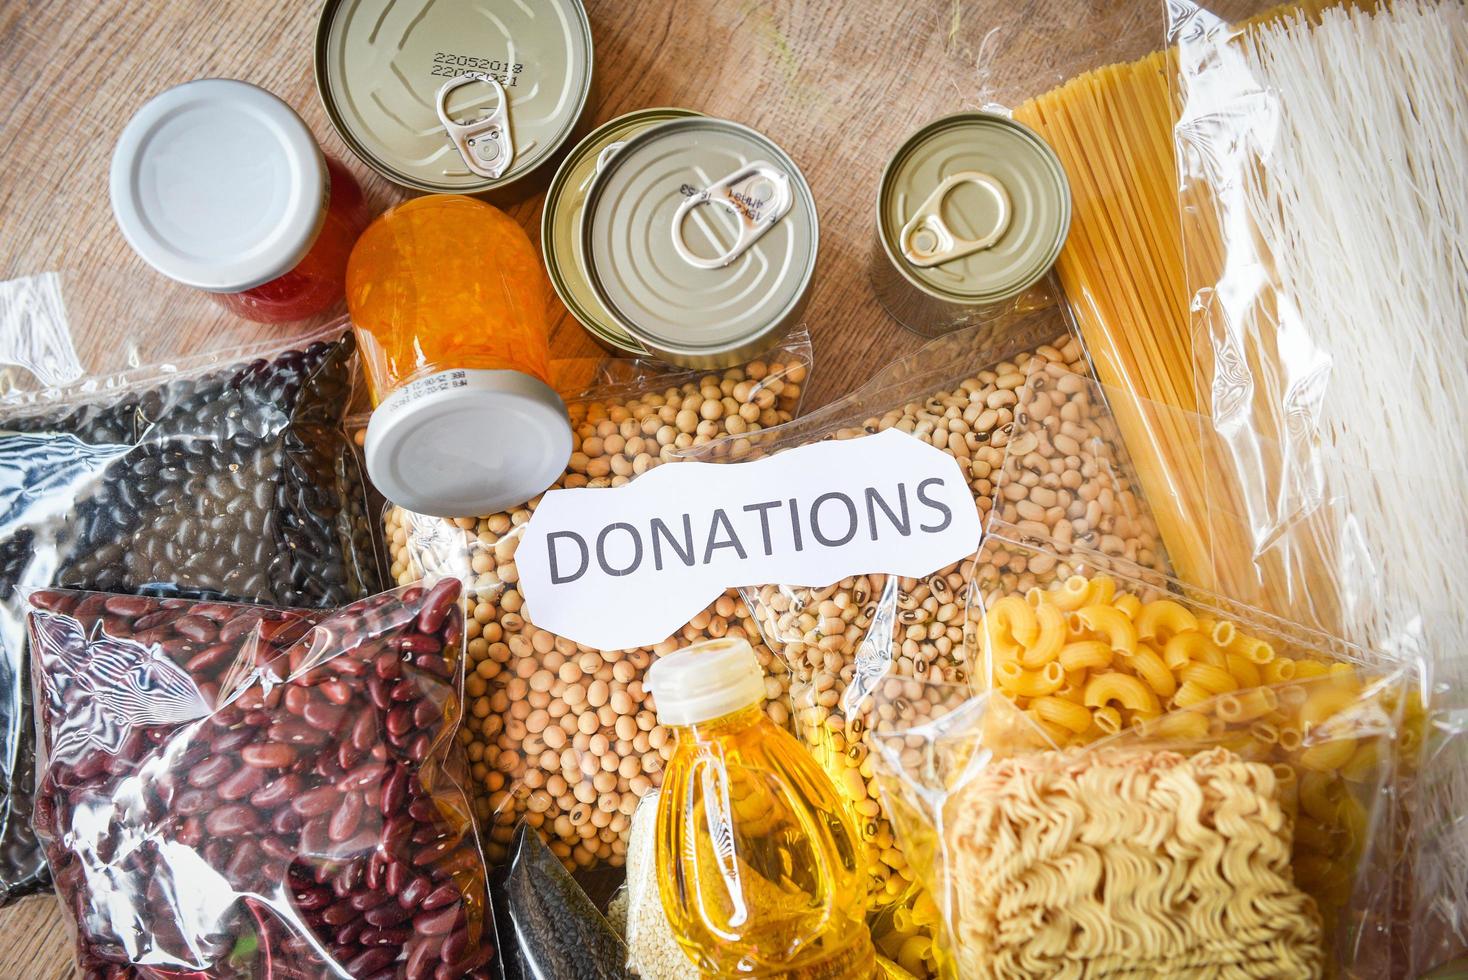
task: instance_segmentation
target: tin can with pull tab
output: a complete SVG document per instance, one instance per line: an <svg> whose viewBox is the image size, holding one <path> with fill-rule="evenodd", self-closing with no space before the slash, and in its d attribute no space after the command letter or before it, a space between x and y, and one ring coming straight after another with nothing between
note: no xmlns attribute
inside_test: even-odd
<svg viewBox="0 0 1468 980"><path fill-rule="evenodd" d="M918 334L933 336L994 318L1010 309L1045 277L1058 256L1069 228L1071 201L1068 181L1057 156L1034 131L1006 117L982 111L947 116L921 128L903 143L884 170L878 189L875 241L871 261L871 279L880 303L895 320Z"/></svg>
<svg viewBox="0 0 1468 980"><path fill-rule="evenodd" d="M318 24L315 55L316 80L326 111L341 138L364 162L395 183L422 192L481 195L497 203L507 203L532 193L546 165L572 140L587 110L593 75L592 40L588 21L580 0L486 0L476 3L441 3L430 0L326 0Z"/></svg>
<svg viewBox="0 0 1468 980"><path fill-rule="evenodd" d="M701 370L738 364L774 346L801 317L815 270L819 238L818 217L809 185L793 160L767 137L736 123L706 116L665 121L629 138L606 162L587 190L578 248L590 290L611 318L650 352L673 364Z"/></svg>
<svg viewBox="0 0 1468 980"><path fill-rule="evenodd" d="M563 159L548 187L541 219L541 250L547 273L555 291L573 317L598 341L616 350L644 357L648 353L606 310L592 292L577 246L580 236L584 203L592 181L630 137L664 121L700 115L690 109L659 107L633 111L606 122L584 137Z"/></svg>

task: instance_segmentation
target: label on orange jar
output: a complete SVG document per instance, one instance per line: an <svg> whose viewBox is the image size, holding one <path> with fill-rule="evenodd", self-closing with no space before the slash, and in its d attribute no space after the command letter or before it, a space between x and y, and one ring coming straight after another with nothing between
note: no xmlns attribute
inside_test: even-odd
<svg viewBox="0 0 1468 980"><path fill-rule="evenodd" d="M956 458L898 429L856 439L820 442L747 463L683 463L658 467L621 488L553 490L543 496L514 555L528 616L539 627L595 649L620 649L657 644L675 632L729 587L773 583L821 587L851 575L880 573L919 578L975 552L982 532L981 518L965 476Z"/></svg>

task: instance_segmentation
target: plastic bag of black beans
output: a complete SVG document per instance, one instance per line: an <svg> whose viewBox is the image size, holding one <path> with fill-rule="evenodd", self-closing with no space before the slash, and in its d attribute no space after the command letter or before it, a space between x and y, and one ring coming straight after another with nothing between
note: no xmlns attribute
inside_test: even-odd
<svg viewBox="0 0 1468 980"><path fill-rule="evenodd" d="M23 604L30 590L52 586L311 607L333 607L381 588L358 460L342 430L355 368L354 341L338 327L247 362L167 373L139 371L0 405L0 903L45 887L45 864L30 832L31 740L24 647Z"/></svg>
<svg viewBox="0 0 1468 980"><path fill-rule="evenodd" d="M622 980L630 975L623 966L627 959L627 947L589 897L533 828L522 821L516 829L505 865L496 872L496 920L500 928L505 980L558 980L575 977L579 980Z"/></svg>
<svg viewBox="0 0 1468 980"><path fill-rule="evenodd" d="M465 758L451 737L462 711L463 618L456 579L431 587L412 586L361 600L331 614L292 612L236 604L51 590L34 593L29 621L41 738L35 824L74 931L83 978L197 978L487 980L495 974L495 929L485 870L467 794Z"/></svg>

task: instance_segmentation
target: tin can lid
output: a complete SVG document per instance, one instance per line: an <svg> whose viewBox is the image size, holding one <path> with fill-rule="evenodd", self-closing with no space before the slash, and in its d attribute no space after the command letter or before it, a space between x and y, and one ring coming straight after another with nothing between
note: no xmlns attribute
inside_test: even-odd
<svg viewBox="0 0 1468 980"><path fill-rule="evenodd" d="M558 168L547 190L541 225L542 254L554 290L571 313L594 337L618 350L645 356L647 350L629 335L598 300L587 279L585 266L577 244L581 232L583 208L590 184L610 155L632 136L656 124L673 119L701 115L695 111L681 108L661 107L635 111L606 122L587 135L567 155Z"/></svg>
<svg viewBox="0 0 1468 980"><path fill-rule="evenodd" d="M439 3L432 0L327 0L318 27L315 57L316 82L327 112L342 139L365 162L391 180L414 189L447 193L479 193L508 185L544 164L572 134L589 94L592 65L592 38L580 0L487 0L481 3ZM506 166L502 156L483 167L454 125L494 120L502 114L513 153ZM467 75L497 83L451 84ZM449 125L439 118L440 92L444 89L442 109Z"/></svg>
<svg viewBox="0 0 1468 980"><path fill-rule="evenodd" d="M413 511L435 517L468 517L492 513L527 502L547 489L564 471L572 450L572 433L563 401L540 379L513 370L462 370L440 371L397 390L375 409L369 421L364 447L365 461L372 481L388 500Z"/></svg>
<svg viewBox="0 0 1468 980"><path fill-rule="evenodd" d="M1069 183L1055 152L1032 130L1004 116L978 111L947 116L921 128L902 145L884 171L878 193L878 234L889 259L902 275L932 295L963 303L999 301L1017 295L1044 276L1056 259L1068 233L1071 210Z"/></svg>
<svg viewBox="0 0 1468 980"><path fill-rule="evenodd" d="M668 359L696 362L734 351L757 352L799 312L814 271L818 245L818 218L809 186L793 160L769 139L747 127L722 119L697 117L663 122L633 137L608 161L587 192L580 246L588 279L597 298L632 337Z"/></svg>
<svg viewBox="0 0 1468 980"><path fill-rule="evenodd" d="M238 292L269 282L293 268L309 250L323 222L328 184L324 158L307 126L285 102L252 84L228 79L204 79L169 88L146 103L123 128L111 161L109 188L114 217L128 243L149 265L176 281L210 292Z"/></svg>

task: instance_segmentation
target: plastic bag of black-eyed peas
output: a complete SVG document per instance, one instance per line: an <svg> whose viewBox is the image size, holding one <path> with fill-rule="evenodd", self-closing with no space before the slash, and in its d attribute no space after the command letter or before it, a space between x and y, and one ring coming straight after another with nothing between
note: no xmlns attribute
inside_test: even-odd
<svg viewBox="0 0 1468 980"><path fill-rule="evenodd" d="M883 690L870 710L875 767L903 843L942 911L948 977L1047 977L1116 963L1151 976L1193 971L1258 976L1393 976L1401 971L1393 950L1394 867L1400 859L1399 835L1423 727L1410 673L1390 659L1169 578L1124 558L1054 541L998 520L990 522L975 568L969 613L978 695L926 684L920 697L963 702L949 710L914 718ZM1024 731L1049 750L1006 760L997 735ZM1093 928L1103 907L1107 929Z"/></svg>
<svg viewBox="0 0 1468 980"><path fill-rule="evenodd" d="M578 873L578 881L594 893L608 881L592 879L593 870L624 865L631 817L639 798L658 783L671 740L657 721L641 679L656 656L701 639L741 634L751 641L767 670L767 710L776 721L788 725L787 670L760 640L757 626L737 591L727 592L660 644L628 650L599 650L580 645L537 626L526 612L514 556L524 527L540 498L499 513L453 520L421 516L392 506L386 510L385 531L393 577L400 584L455 575L467 584L467 717L458 735L469 756L477 815L485 829L487 858L495 865L508 859L515 829L523 821L541 834L555 855ZM720 372L654 373L646 363L615 361L596 366L599 387L565 399L577 442L567 470L554 487L616 487L693 447L726 436L746 437L790 421L798 411L811 360L810 339L801 332L759 360ZM577 377L575 369L555 372L567 384Z"/></svg>
<svg viewBox="0 0 1468 980"><path fill-rule="evenodd" d="M340 427L352 393L355 358L353 338L339 326L169 365L80 380L67 387L8 393L0 410L0 734L0 904L45 885L45 864L30 829L32 758L23 610L29 591L52 586L135 594L229 600L301 607L335 607L379 588L379 577L358 463Z"/></svg>
<svg viewBox="0 0 1468 980"><path fill-rule="evenodd" d="M1110 551L1161 567L1156 533L1127 476L1127 464L1104 399L1095 397L1085 353L1058 310L1052 309L1007 323L1001 332L988 325L950 334L885 369L855 394L760 438L722 441L690 455L700 459L735 463L828 439L856 438L890 428L901 429L958 458L981 517L1005 505L997 484L1007 456L1033 457L1035 495L1050 507L1026 512ZM776 583L741 590L765 641L790 668L790 695L796 733L827 769L858 816L868 848L868 883L878 949L918 976L935 971L930 929L937 924L937 908L921 890L881 803L869 754L868 715L873 699L885 693L914 718L940 709L920 696L929 681L942 681L961 691L975 669L965 640L972 557L917 579L861 574L818 588ZM1025 434L1032 416L1060 438L1061 449Z"/></svg>

